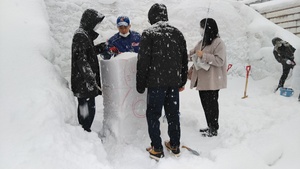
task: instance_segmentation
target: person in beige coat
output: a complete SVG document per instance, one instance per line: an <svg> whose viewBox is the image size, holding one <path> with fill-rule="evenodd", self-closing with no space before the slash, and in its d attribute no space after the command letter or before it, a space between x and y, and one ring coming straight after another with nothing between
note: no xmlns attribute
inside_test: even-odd
<svg viewBox="0 0 300 169"><path fill-rule="evenodd" d="M191 88L196 88L199 92L200 98L205 115L208 127L204 129L200 129L202 136L209 137L217 136L219 127L218 121L219 115L219 103L218 105L219 90L227 87L227 69L226 52L226 48L224 43L220 37L218 32L218 28L217 24L215 20L211 18L205 18L200 21L200 32L203 38L204 39L198 42L194 49L191 50L189 56L193 61L193 65L188 72L192 73L189 75L191 82Z"/></svg>

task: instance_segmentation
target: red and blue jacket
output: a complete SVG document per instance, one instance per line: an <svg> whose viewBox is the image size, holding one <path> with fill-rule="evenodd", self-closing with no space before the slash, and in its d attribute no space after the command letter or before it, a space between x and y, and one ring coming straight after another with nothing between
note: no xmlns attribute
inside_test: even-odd
<svg viewBox="0 0 300 169"><path fill-rule="evenodd" d="M129 52L133 52L138 53L139 49L139 45L141 36L138 32L132 31L128 31L131 33L126 37L124 37L117 33L108 40L108 49L114 52L114 53L119 52L117 53Z"/></svg>

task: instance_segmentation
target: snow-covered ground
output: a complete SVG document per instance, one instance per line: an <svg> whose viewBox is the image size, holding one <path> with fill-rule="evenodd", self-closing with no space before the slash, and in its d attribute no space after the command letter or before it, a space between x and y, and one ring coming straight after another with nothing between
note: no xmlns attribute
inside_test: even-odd
<svg viewBox="0 0 300 169"><path fill-rule="evenodd" d="M119 14L129 15L132 22L132 29L139 32L148 27L147 13L154 0L143 0L139 1L129 0L63 0L59 1L43 0L1 0L0 5L0 119L0 168L7 169L84 169L148 169L152 168L165 169L187 168L192 169L262 169L266 168L283 169L298 169L300 165L300 104L297 100L300 90L300 39L267 20L247 6L237 1L221 0L157 0L167 5L170 23L182 31L187 41L188 48L191 49L201 37L199 31L199 21L205 17L212 17L217 21L221 36L227 47L228 63L234 64L228 73L228 88L220 91L220 128L218 137L202 138L198 130L206 125L203 111L197 91L189 89L189 81L181 95L180 102L182 137L182 145L186 145L200 152L201 156L195 156L183 148L181 157L175 158L166 153L166 157L157 163L149 158L145 149L150 143L147 131L145 118L130 119L138 120L141 125L131 126L118 126L125 128L136 128L132 135L124 140L108 140L98 137L102 130L103 111L102 96L96 98L97 112L91 133L84 132L77 122L76 111L76 101L69 88L70 66L70 49L72 36L78 26L82 12L87 8L93 8L106 15L99 29L100 37L96 40L101 43L116 32L115 21ZM281 72L281 65L275 61L272 51L271 38L278 36L290 42L297 50L295 54L297 63L292 76L287 80L286 86L295 88L295 94L291 97L284 97L272 92L278 82ZM246 99L240 99L244 94L246 65L251 65L251 69ZM162 120L161 127L163 140L167 140L167 124Z"/></svg>

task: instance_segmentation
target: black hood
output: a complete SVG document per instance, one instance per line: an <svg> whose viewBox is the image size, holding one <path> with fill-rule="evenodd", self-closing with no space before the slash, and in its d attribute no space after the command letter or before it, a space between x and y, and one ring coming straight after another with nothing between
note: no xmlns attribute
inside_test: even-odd
<svg viewBox="0 0 300 169"><path fill-rule="evenodd" d="M161 4L155 3L150 9L148 13L148 18L151 25L152 25L160 21L168 21L167 7L163 4Z"/></svg>
<svg viewBox="0 0 300 169"><path fill-rule="evenodd" d="M282 39L278 37L276 37L272 39L272 43L274 47L276 44L276 42L281 41L282 41Z"/></svg>
<svg viewBox="0 0 300 169"><path fill-rule="evenodd" d="M89 9L85 10L82 16L80 23L80 27L81 27L85 30L89 31L93 30L95 26L103 20L105 16L102 14L93 9Z"/></svg>

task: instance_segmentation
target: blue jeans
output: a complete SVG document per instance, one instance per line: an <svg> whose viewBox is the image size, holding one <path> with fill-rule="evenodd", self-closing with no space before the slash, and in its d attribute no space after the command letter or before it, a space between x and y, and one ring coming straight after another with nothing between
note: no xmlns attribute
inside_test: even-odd
<svg viewBox="0 0 300 169"><path fill-rule="evenodd" d="M156 149L163 150L162 144L160 128L160 123L159 119L162 113L162 107L164 107L165 113L168 123L168 134L170 138L170 142L171 146L180 146L180 134L179 107L179 91L178 87L151 87L146 91L148 91L147 96L147 107L146 114L148 126L148 131L151 141L151 145Z"/></svg>
<svg viewBox="0 0 300 169"><path fill-rule="evenodd" d="M78 98L78 107L77 111L79 124L81 124L84 129L85 130L89 132L92 130L90 129L94 119L95 113L95 98Z"/></svg>

